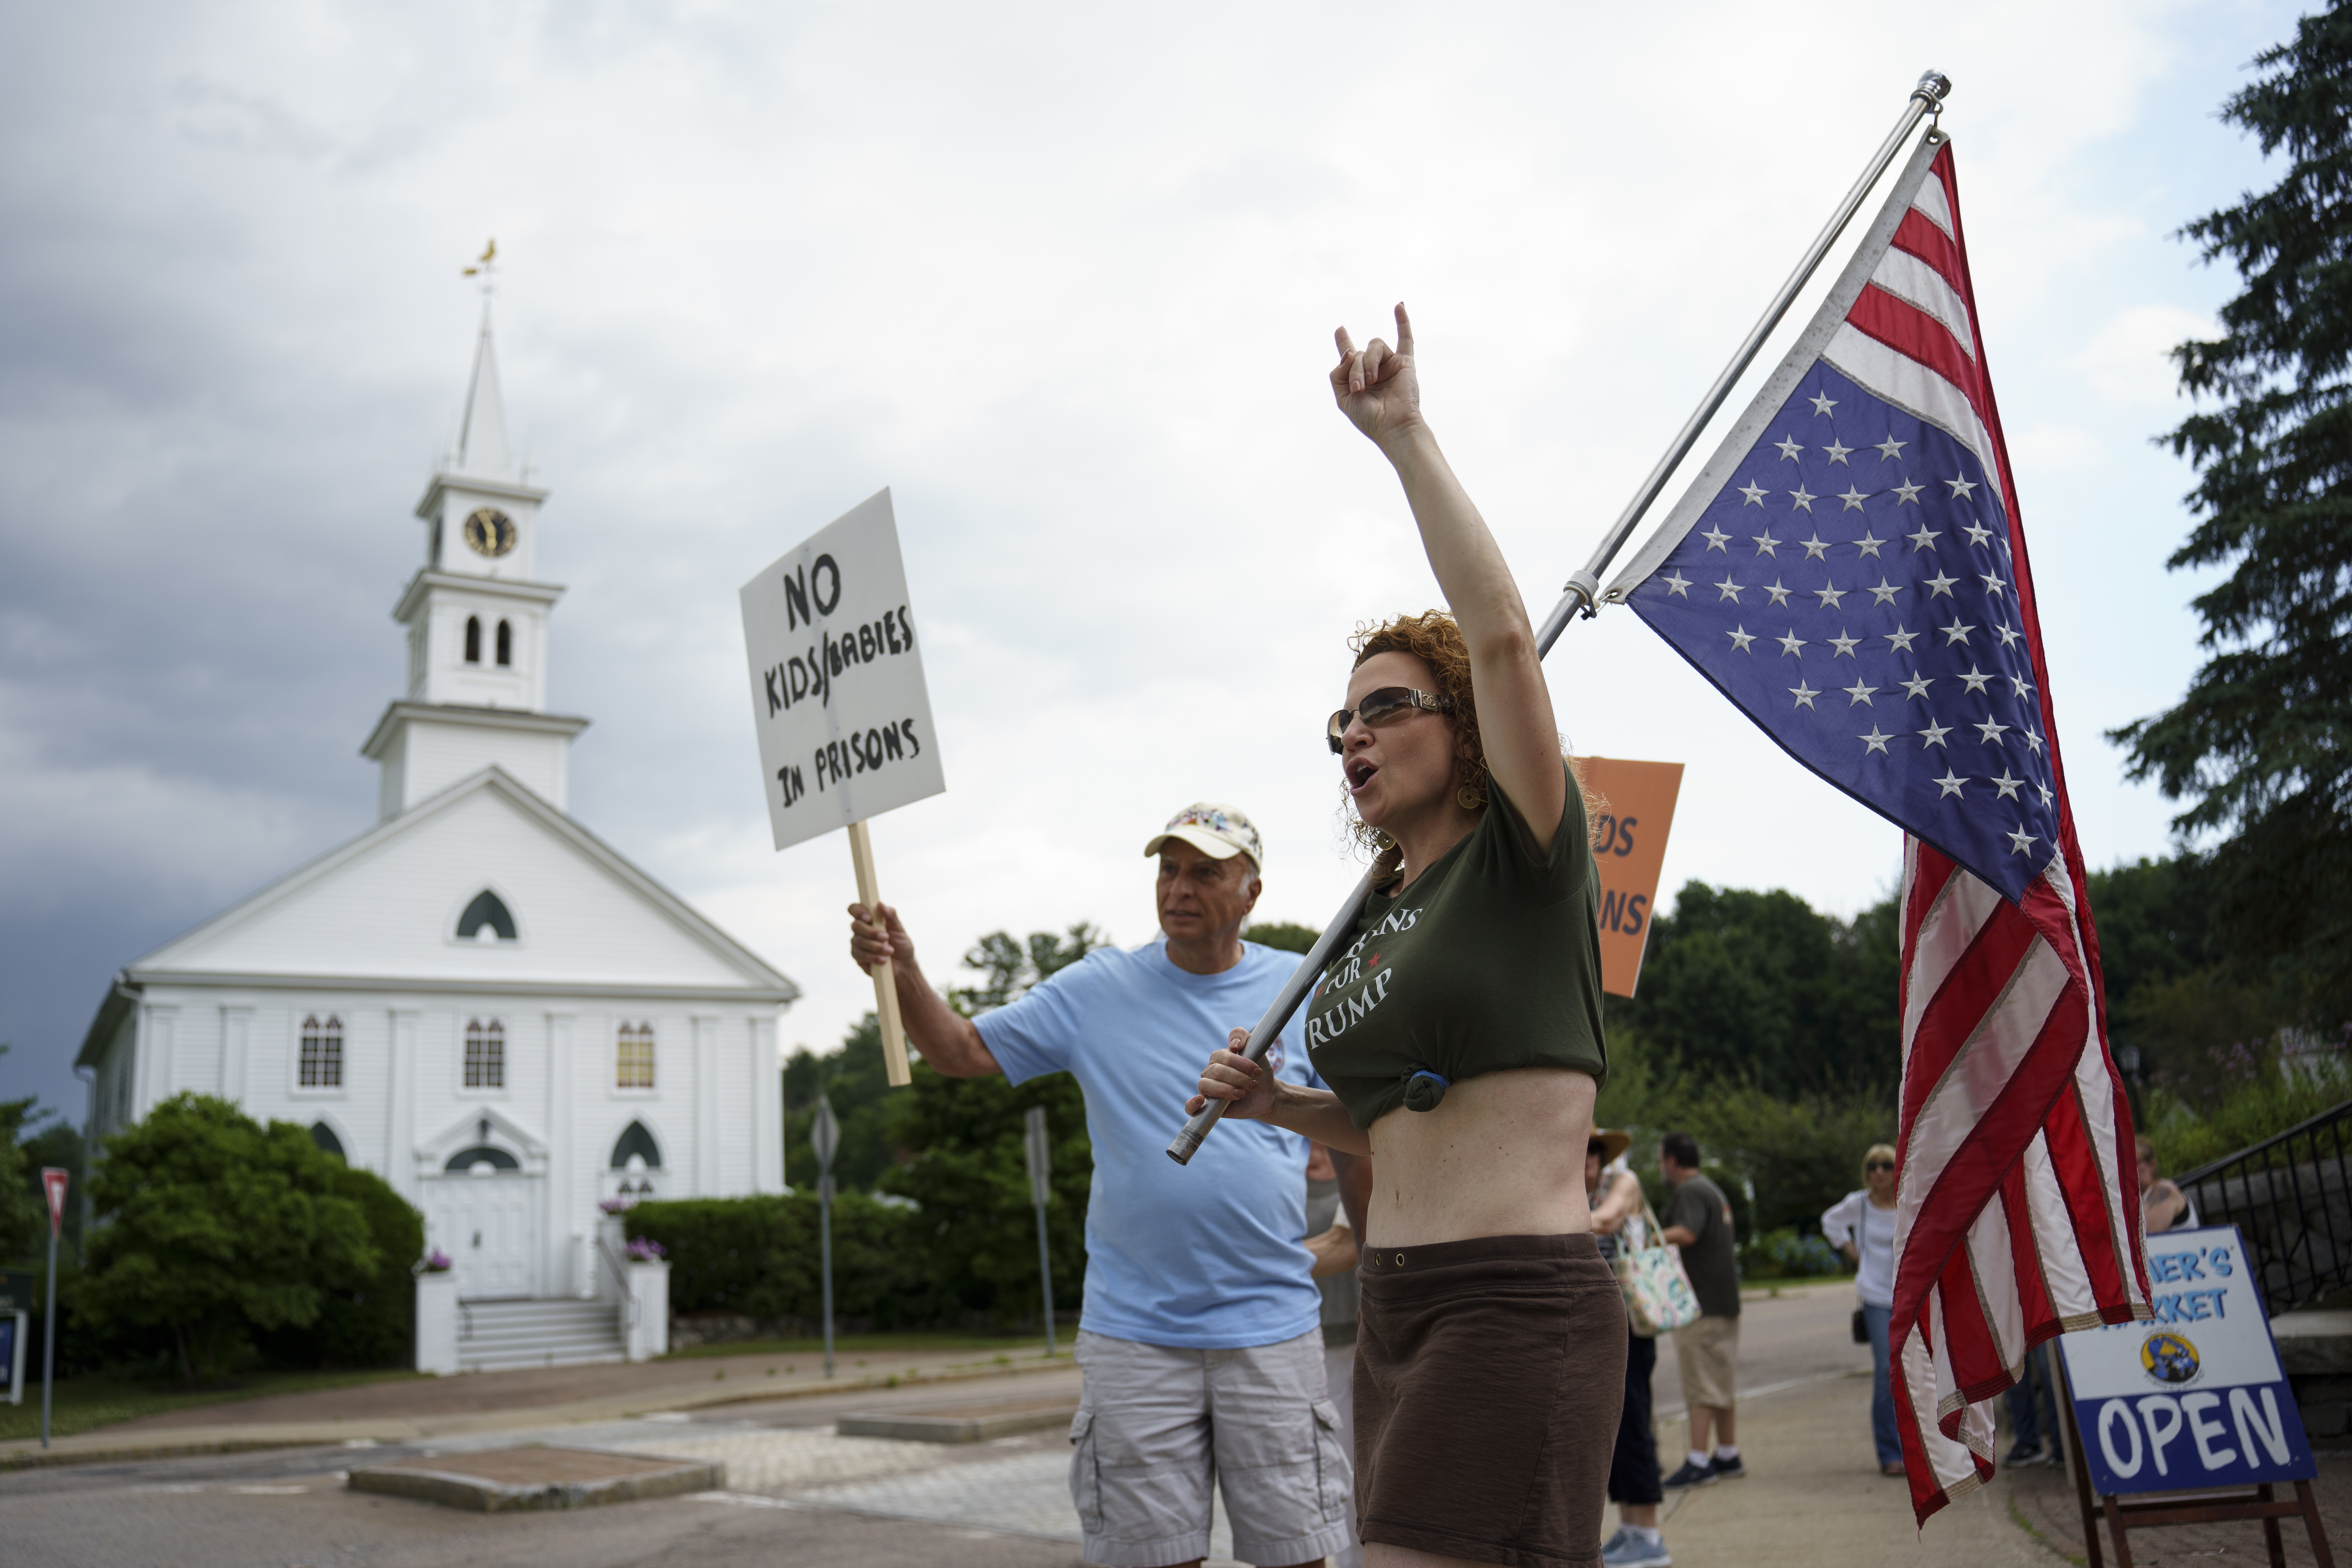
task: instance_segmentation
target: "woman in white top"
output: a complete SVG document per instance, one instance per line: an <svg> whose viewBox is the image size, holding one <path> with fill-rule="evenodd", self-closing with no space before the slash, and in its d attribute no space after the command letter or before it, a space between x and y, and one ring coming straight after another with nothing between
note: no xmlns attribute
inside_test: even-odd
<svg viewBox="0 0 2352 1568"><path fill-rule="evenodd" d="M1869 1335L1874 1365L1873 1434L1883 1475L1901 1476L1905 1471L1889 1375L1888 1328L1893 1297L1896 1188L1896 1152L1881 1142L1866 1152L1864 1170L1865 1188L1850 1194L1822 1215L1822 1234L1858 1267L1857 1288Z"/></svg>

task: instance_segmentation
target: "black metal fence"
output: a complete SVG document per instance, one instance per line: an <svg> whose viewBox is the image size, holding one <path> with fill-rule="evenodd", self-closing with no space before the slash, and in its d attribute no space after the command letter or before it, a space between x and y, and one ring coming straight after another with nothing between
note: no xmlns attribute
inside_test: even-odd
<svg viewBox="0 0 2352 1568"><path fill-rule="evenodd" d="M2352 1287L2352 1100L2274 1137L2176 1178L2206 1224L2235 1223L2242 1228L2258 1270L2258 1283L2270 1315L2314 1303L2336 1289Z"/></svg>

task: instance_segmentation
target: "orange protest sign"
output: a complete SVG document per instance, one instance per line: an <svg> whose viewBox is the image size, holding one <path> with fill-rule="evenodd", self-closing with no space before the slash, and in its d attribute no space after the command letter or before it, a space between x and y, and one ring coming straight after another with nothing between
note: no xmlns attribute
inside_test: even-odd
<svg viewBox="0 0 2352 1568"><path fill-rule="evenodd" d="M1589 757L1579 759L1587 784L1607 803L1592 822L1592 845L1601 881L1600 942L1605 992L1629 997L1633 996L1654 906L1664 849L1683 773L1683 764Z"/></svg>

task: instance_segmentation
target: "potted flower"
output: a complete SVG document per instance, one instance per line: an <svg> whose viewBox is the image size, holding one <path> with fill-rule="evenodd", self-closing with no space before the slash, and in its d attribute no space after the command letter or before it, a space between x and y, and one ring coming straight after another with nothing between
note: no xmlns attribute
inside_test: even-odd
<svg viewBox="0 0 2352 1568"><path fill-rule="evenodd" d="M437 1247L429 1250L426 1254L415 1267L414 1272L421 1274L439 1274L450 1271L454 1266L453 1259Z"/></svg>
<svg viewBox="0 0 2352 1568"><path fill-rule="evenodd" d="M631 1263L645 1263L661 1261L667 1258L667 1248L657 1241L643 1237L629 1238L625 1245L625 1255Z"/></svg>
<svg viewBox="0 0 2352 1568"><path fill-rule="evenodd" d="M627 1196L614 1196L600 1200L598 1205L601 1211L608 1216L618 1215L634 1206L634 1199Z"/></svg>

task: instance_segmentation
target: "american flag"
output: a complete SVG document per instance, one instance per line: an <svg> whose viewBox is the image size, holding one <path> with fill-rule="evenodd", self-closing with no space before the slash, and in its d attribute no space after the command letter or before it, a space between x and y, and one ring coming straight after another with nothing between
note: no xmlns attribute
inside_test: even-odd
<svg viewBox="0 0 2352 1568"><path fill-rule="evenodd" d="M2065 787L2016 493L1978 328L1949 141L1931 132L1818 314L1675 510L1602 597L1628 605L1799 762L1905 830L1901 1089L1893 1380L1918 1521L1992 1476L1992 1398L2017 1381L2027 1349L2063 1331L2149 1316L2129 1112L2107 1054L2097 946Z"/></svg>

